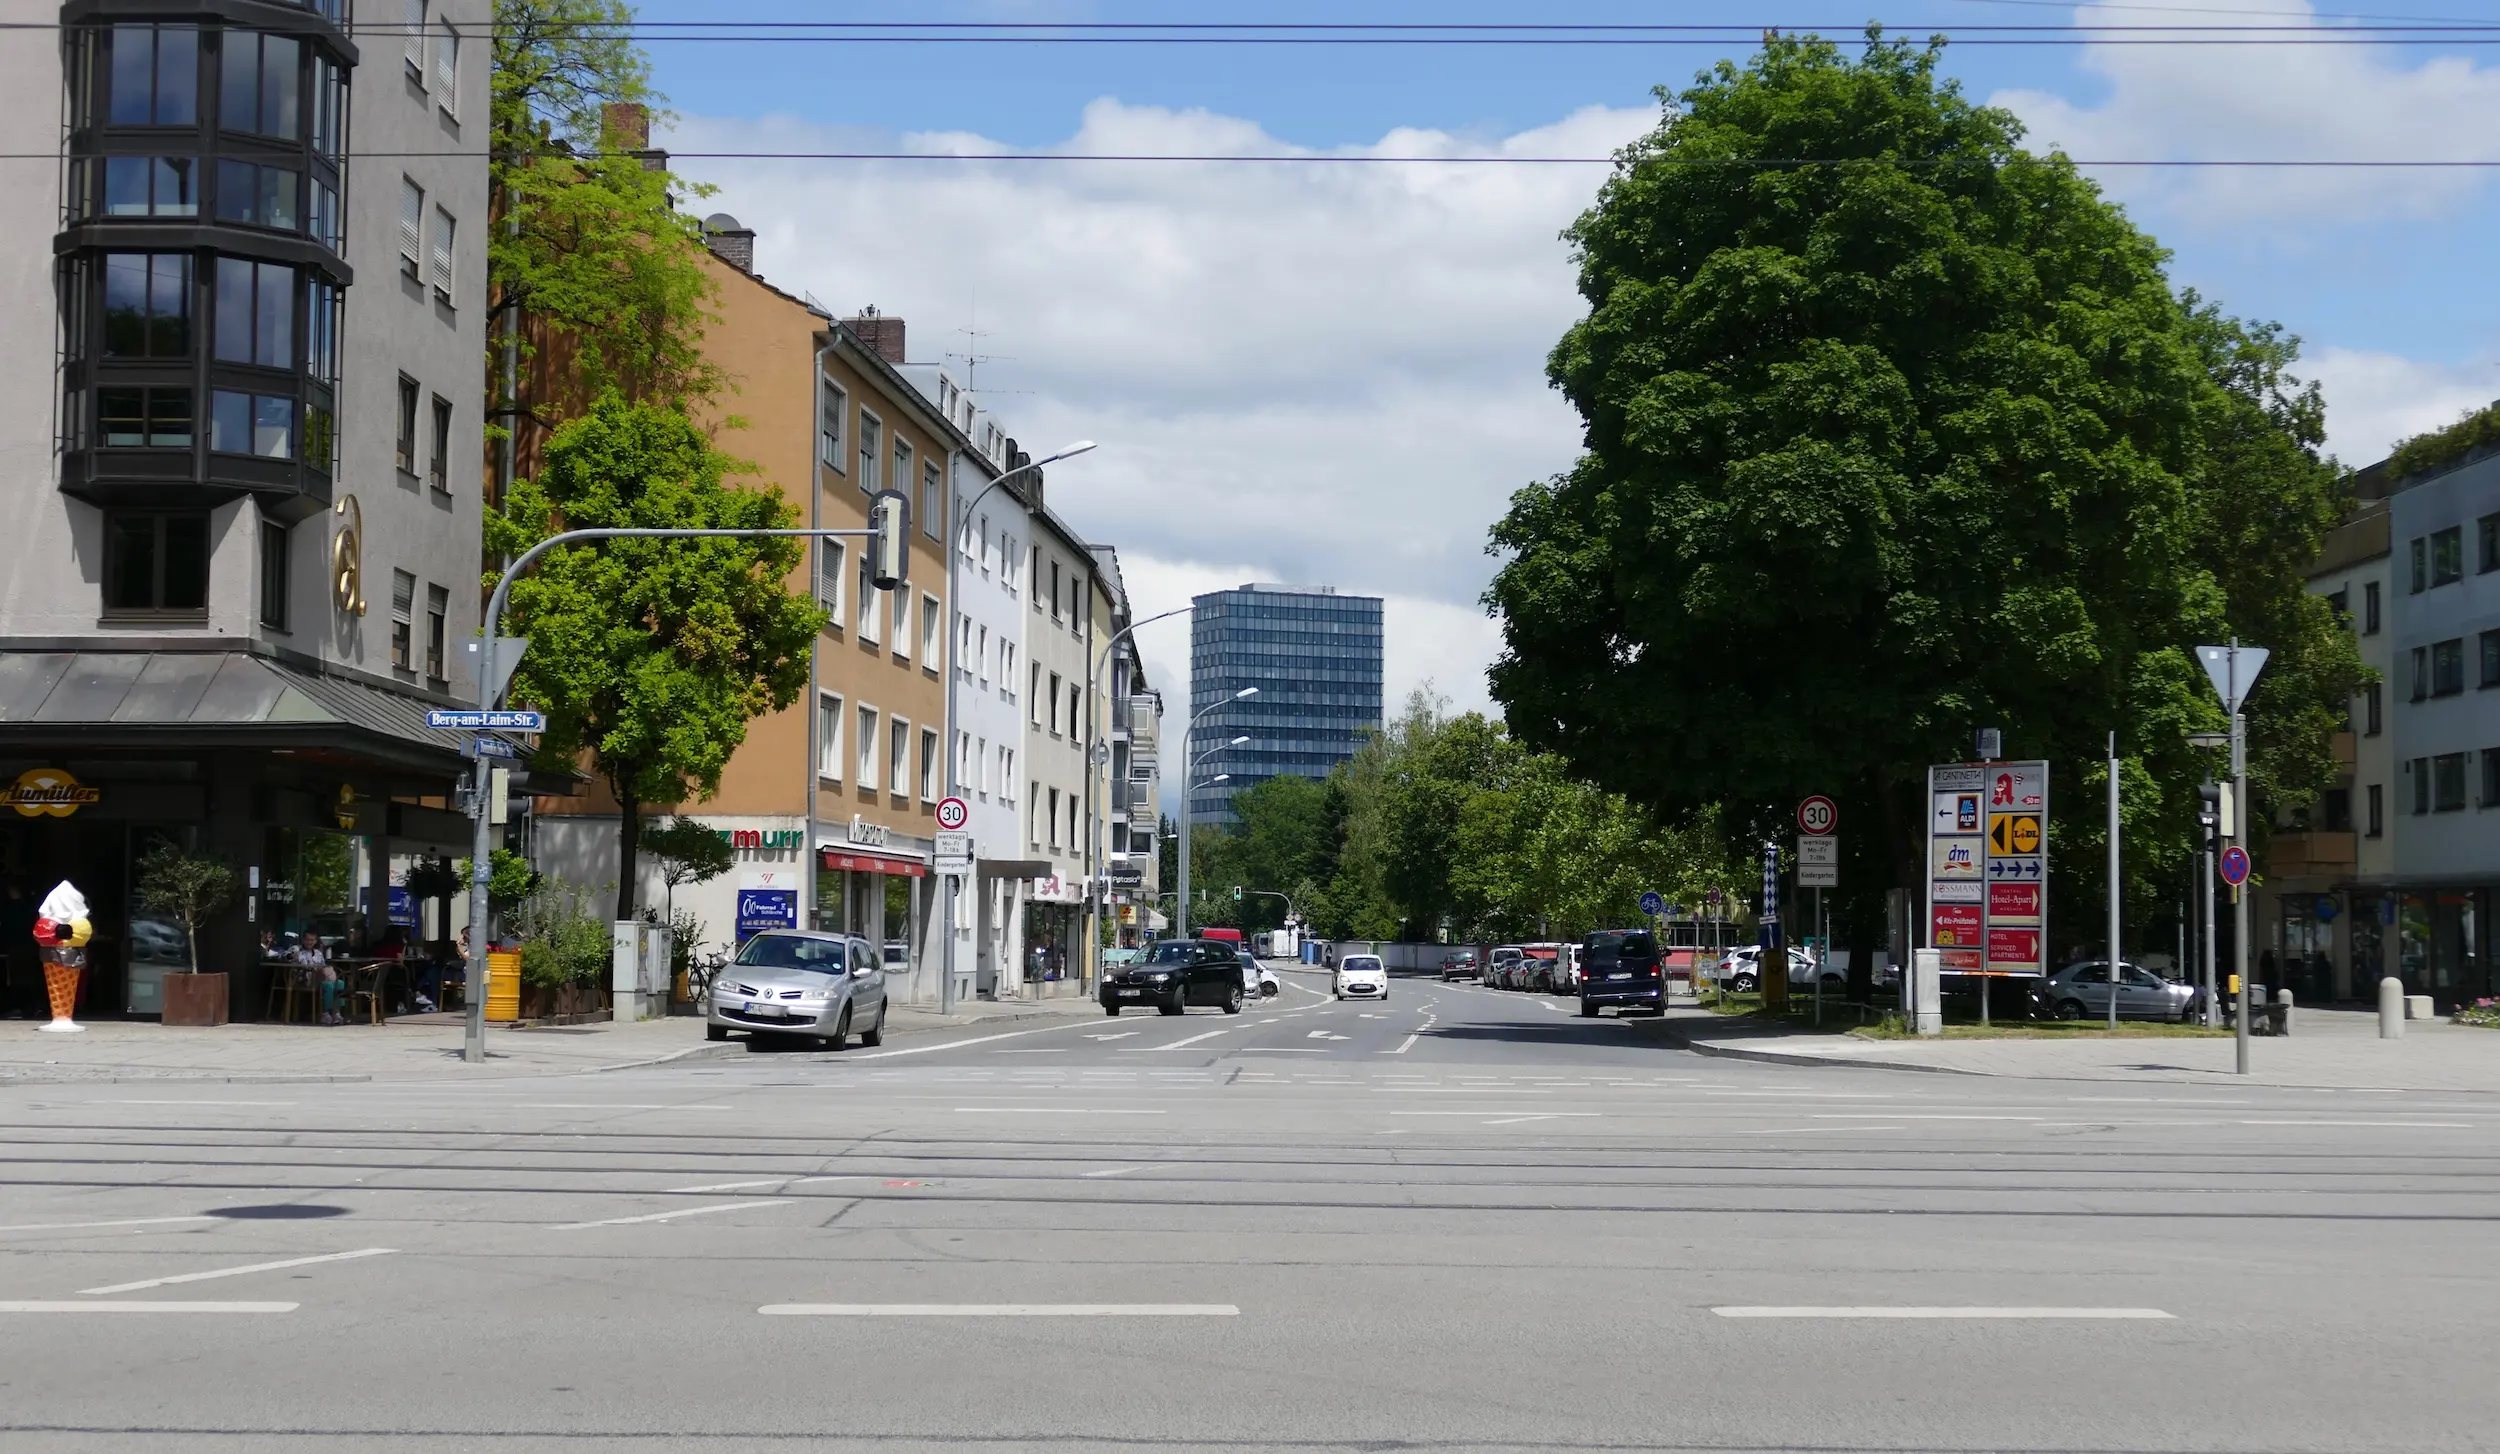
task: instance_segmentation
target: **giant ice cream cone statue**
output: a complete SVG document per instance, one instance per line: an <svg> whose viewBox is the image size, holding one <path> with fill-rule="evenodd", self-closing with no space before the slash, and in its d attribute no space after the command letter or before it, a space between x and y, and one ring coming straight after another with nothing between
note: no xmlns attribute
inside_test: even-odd
<svg viewBox="0 0 2500 1454"><path fill-rule="evenodd" d="M71 1019L92 933L87 900L65 879L40 903L34 933L45 968L46 986L53 1019L42 1030L75 1033L85 1029Z"/></svg>

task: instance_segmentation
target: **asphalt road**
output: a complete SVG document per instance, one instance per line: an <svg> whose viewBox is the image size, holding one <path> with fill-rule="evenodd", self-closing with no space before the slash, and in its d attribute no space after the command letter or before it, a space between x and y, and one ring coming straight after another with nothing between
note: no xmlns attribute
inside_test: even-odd
<svg viewBox="0 0 2500 1454"><path fill-rule="evenodd" d="M595 1076L455 1085L42 1086L0 1091L0 1446L8 1450L1493 1449L2248 1451L2490 1449L2500 1422L2500 1103L2472 1096L2034 1082L1709 1060L1677 1048L1675 1021L1581 1021L1557 1000L1399 979L1387 1004L1332 1004L1294 975L1282 1003L1234 1017L1130 1015L911 1037L837 1055L761 1053Z"/></svg>

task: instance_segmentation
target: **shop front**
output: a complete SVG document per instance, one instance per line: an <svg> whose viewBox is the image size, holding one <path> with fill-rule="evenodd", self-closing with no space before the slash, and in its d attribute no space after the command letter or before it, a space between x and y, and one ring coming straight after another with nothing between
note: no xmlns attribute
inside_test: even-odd
<svg viewBox="0 0 2500 1454"><path fill-rule="evenodd" d="M1055 875L1027 880L1025 899L1023 982L1039 994L1084 993L1087 960L1082 945L1082 886L1079 881Z"/></svg>

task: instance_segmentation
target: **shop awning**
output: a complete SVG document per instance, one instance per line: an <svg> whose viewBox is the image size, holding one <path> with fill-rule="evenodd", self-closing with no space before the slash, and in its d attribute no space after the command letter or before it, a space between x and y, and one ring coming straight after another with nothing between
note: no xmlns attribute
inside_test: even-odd
<svg viewBox="0 0 2500 1454"><path fill-rule="evenodd" d="M856 871L910 877L925 877L928 873L927 866L921 862L844 849L826 848L819 850L820 867L827 871Z"/></svg>

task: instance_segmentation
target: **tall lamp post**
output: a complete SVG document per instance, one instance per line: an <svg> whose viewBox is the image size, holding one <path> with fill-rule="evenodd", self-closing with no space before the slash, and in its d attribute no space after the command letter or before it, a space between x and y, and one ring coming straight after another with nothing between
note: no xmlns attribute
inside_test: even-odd
<svg viewBox="0 0 2500 1454"><path fill-rule="evenodd" d="M1096 449L1094 441L1079 441L1051 454L1001 472L954 511L953 527L944 543L947 561L947 607L961 619L962 607L959 592L961 544L978 505L989 492L1013 478ZM960 732L958 698L960 627L950 623L946 656L947 664L944 706L946 762L950 794L960 794L967 786L957 775ZM943 902L943 951L941 965L941 1013L951 1014L955 1003L956 969L956 924L960 876L948 874Z"/></svg>
<svg viewBox="0 0 2500 1454"><path fill-rule="evenodd" d="M1095 811L1094 788L1101 771L1093 756L1099 752L1108 761L1098 721L1096 685L1113 651L1142 626L1188 613L1195 608L1184 606L1136 621L1112 634L1088 664L1085 692L1088 752L1085 786L1085 812L1088 825L1083 851L1086 892L1088 945L1100 940L1099 904L1105 855L1099 841L1110 813Z"/></svg>
<svg viewBox="0 0 2500 1454"><path fill-rule="evenodd" d="M1228 780L1231 775L1223 774L1205 784L1192 785L1185 788L1181 806L1178 859L1180 898L1176 906L1175 937L1188 937L1188 896L1191 854L1191 796L1200 786L1208 786ZM1187 756L1198 720L1209 713L1257 694L1260 688L1252 686L1240 690L1193 714L1185 726L1182 741L1184 760L1190 763L1190 772L1184 774L1184 781L1194 774L1195 761Z"/></svg>

